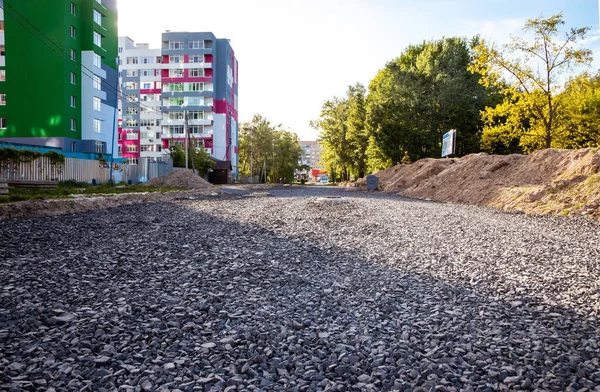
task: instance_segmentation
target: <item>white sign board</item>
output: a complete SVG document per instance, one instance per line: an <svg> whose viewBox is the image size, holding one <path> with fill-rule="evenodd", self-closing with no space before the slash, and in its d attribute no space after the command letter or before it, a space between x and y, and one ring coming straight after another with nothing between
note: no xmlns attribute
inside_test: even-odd
<svg viewBox="0 0 600 392"><path fill-rule="evenodd" d="M451 130L447 133L443 135L442 148L442 157L446 157L455 153L456 135L456 130L454 129L452 130Z"/></svg>

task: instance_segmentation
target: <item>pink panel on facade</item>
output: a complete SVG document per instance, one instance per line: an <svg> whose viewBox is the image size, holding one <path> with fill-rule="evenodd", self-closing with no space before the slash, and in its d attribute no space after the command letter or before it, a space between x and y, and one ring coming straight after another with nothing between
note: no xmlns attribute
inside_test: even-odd
<svg viewBox="0 0 600 392"><path fill-rule="evenodd" d="M214 112L218 114L226 114L228 111L228 105L227 101L223 100L214 100L213 107Z"/></svg>
<svg viewBox="0 0 600 392"><path fill-rule="evenodd" d="M188 54L184 54L184 63L189 63L189 56Z"/></svg>
<svg viewBox="0 0 600 392"><path fill-rule="evenodd" d="M213 76L213 70L212 68L209 68L205 69L205 76L208 77L212 78Z"/></svg>
<svg viewBox="0 0 600 392"><path fill-rule="evenodd" d="M159 94L161 93L161 89L140 89L140 94Z"/></svg>
<svg viewBox="0 0 600 392"><path fill-rule="evenodd" d="M163 55L162 58L162 63L164 64L168 64L169 62L169 56L167 55Z"/></svg>
<svg viewBox="0 0 600 392"><path fill-rule="evenodd" d="M213 55L211 54L206 54L205 57L205 62L209 63L213 63Z"/></svg>
<svg viewBox="0 0 600 392"><path fill-rule="evenodd" d="M167 69L163 69L161 75L162 78L168 78L169 76L169 70Z"/></svg>

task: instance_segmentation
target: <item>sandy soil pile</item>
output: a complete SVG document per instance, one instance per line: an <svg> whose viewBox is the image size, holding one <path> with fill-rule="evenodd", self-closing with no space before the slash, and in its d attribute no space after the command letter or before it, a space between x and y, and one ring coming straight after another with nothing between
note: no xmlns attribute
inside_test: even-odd
<svg viewBox="0 0 600 392"><path fill-rule="evenodd" d="M218 188L208 182L199 176L188 170L177 170L166 176L153 179L147 182L146 185L150 186L165 187L174 187L186 189L201 190L209 190L212 192L218 191Z"/></svg>
<svg viewBox="0 0 600 392"><path fill-rule="evenodd" d="M600 216L600 148L577 150L563 150L551 149L539 151L529 155L511 155L505 156L482 154L475 154L457 159L423 159L411 165L399 165L376 174L380 177L380 189L384 191L400 191L398 195L440 201L491 206L504 209L519 210L530 213L592 214Z"/></svg>

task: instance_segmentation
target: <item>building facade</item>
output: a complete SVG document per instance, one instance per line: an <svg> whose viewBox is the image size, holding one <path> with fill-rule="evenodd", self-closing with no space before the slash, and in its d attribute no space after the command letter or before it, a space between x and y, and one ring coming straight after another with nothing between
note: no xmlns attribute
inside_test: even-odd
<svg viewBox="0 0 600 392"><path fill-rule="evenodd" d="M152 158L160 161L165 153L162 146L161 78L162 66L162 57L160 49L150 49L148 44L135 44L133 40L128 37L119 37L119 82L121 93L119 103L119 150L120 156L127 159L129 163L135 164L140 157Z"/></svg>
<svg viewBox="0 0 600 392"><path fill-rule="evenodd" d="M2 30L0 37L0 140L31 145L57 147L70 151L110 154L116 151L116 129L118 72L117 67L117 9L116 0L76 0L55 2L46 0L1 1L0 19Z"/></svg>
<svg viewBox="0 0 600 392"><path fill-rule="evenodd" d="M302 165L308 165L312 169L321 169L320 158L321 160L321 146L318 141L299 141L300 144L303 150L303 155L301 156L300 163Z"/></svg>
<svg viewBox="0 0 600 392"><path fill-rule="evenodd" d="M231 162L233 179L237 179L238 153L238 63L228 39L218 39L210 32L167 32L162 34L161 49L149 49L146 44L135 45L129 37L119 38L121 86L123 99L120 106L121 126L119 143L123 156L131 160L135 159L135 141L127 139L135 137L134 132L139 132L140 139L138 157L151 157L157 159L168 154L170 147L184 144L186 125L192 143L198 148L204 148L215 160Z"/></svg>

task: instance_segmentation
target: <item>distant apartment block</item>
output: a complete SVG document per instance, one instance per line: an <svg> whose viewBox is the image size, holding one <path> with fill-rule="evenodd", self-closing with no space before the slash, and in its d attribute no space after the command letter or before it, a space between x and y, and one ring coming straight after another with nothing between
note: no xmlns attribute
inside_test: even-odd
<svg viewBox="0 0 600 392"><path fill-rule="evenodd" d="M97 153L116 153L113 143L115 139L117 106L117 13L116 0L64 0L58 1L36 0L4 2L0 0L0 76L0 141L41 146L59 147L66 151Z"/></svg>
<svg viewBox="0 0 600 392"><path fill-rule="evenodd" d="M299 141L300 144L303 150L303 155L301 156L300 163L302 165L308 165L311 169L315 169L320 170L321 168L320 162L321 156L321 146L318 141Z"/></svg>
<svg viewBox="0 0 600 392"><path fill-rule="evenodd" d="M231 162L233 177L237 179L238 151L238 63L228 40L216 38L211 32L167 32L162 34L162 48L151 49L145 44L136 44L128 37L119 38L120 84L123 95L120 105L120 120L119 143L123 156L132 162L141 157L160 159L167 154L171 146L185 144L185 125L196 148L205 148L215 160Z"/></svg>

